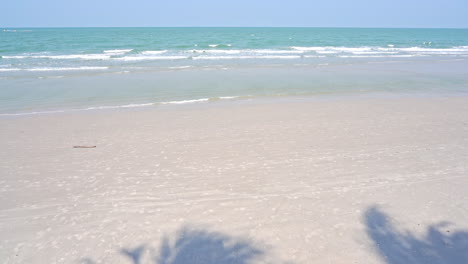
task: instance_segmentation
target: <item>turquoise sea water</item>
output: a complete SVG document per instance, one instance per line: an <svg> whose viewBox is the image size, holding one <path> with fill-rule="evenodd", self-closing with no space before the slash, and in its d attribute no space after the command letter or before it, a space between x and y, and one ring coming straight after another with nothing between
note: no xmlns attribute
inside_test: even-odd
<svg viewBox="0 0 468 264"><path fill-rule="evenodd" d="M128 107L172 103L202 102L217 99L248 98L260 96L306 94L337 92L390 91L411 90L424 91L445 90L464 91L467 87L466 77L468 53L468 29L376 29L354 28L48 28L14 29L0 29L0 114L7 114L118 107Z"/></svg>

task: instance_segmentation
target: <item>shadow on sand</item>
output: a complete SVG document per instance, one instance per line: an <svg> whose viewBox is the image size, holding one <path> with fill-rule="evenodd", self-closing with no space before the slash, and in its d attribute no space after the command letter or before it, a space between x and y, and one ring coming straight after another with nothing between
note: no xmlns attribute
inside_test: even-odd
<svg viewBox="0 0 468 264"><path fill-rule="evenodd" d="M252 242L239 238L235 238L219 232L215 232L199 229L193 229L184 227L179 230L174 238L164 237L158 250L145 245L141 245L135 248L126 248L119 250L123 258L127 258L129 263L136 264L150 263L159 264L250 264L265 257L265 252L252 244ZM81 263L92 264L96 262L88 259L82 259Z"/></svg>
<svg viewBox="0 0 468 264"><path fill-rule="evenodd" d="M382 263L391 264L468 264L468 231L450 230L450 223L444 222L428 226L425 236L417 236L408 231L399 229L392 224L390 217L377 207L370 207L363 216L366 225L367 233L373 244L373 248L381 258ZM284 263L273 258L259 247L247 240L230 236L223 233L201 229L195 229L183 226L173 237L163 237L158 249L143 244L134 248L124 248L120 250L120 258L132 264L241 264L266 263ZM81 259L81 264L95 264L91 258Z"/></svg>
<svg viewBox="0 0 468 264"><path fill-rule="evenodd" d="M246 264L263 255L263 251L257 248L248 242L233 238L218 232L209 232L202 230L190 230L184 227L179 233L172 245L167 237L163 239L160 249L160 253L159 257L155 263L160 264L181 264L185 263L224 264Z"/></svg>
<svg viewBox="0 0 468 264"><path fill-rule="evenodd" d="M364 216L368 235L373 241L375 249L384 262L388 264L468 264L468 232L450 230L450 223L444 222L433 225L427 226L427 232L423 237L418 237L408 231L403 231L396 228L391 222L388 216L377 207L373 207L368 209Z"/></svg>

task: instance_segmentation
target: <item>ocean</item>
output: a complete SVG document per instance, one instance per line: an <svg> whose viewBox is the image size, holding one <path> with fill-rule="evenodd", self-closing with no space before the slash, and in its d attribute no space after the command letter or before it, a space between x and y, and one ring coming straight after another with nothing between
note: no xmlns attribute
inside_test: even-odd
<svg viewBox="0 0 468 264"><path fill-rule="evenodd" d="M367 28L5 28L0 30L0 115L11 115L101 109L157 106L163 104L178 104L249 99L260 97L326 94L356 94L378 92L445 92L465 93L468 89L468 29L389 29Z"/></svg>

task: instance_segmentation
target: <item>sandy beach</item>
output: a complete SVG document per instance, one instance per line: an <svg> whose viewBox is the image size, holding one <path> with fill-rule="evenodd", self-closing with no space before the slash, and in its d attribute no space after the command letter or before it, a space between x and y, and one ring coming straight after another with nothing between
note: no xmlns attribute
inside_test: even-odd
<svg viewBox="0 0 468 264"><path fill-rule="evenodd" d="M0 258L3 263L219 263L463 263L468 261L468 110L468 98L464 96L327 97L275 99L156 107L126 110L75 112L0 118ZM92 146L97 148L72 148L81 145Z"/></svg>

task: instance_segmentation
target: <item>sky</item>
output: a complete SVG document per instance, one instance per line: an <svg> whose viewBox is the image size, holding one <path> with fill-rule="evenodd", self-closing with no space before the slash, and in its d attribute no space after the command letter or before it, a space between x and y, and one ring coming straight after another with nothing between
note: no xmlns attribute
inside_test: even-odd
<svg viewBox="0 0 468 264"><path fill-rule="evenodd" d="M381 27L424 28L468 28L468 0L314 0L233 0L229 1L215 0L164 0L39 0L6 0L1 4L0 23L0 28L17 27L154 27L202 26L279 27Z"/></svg>

